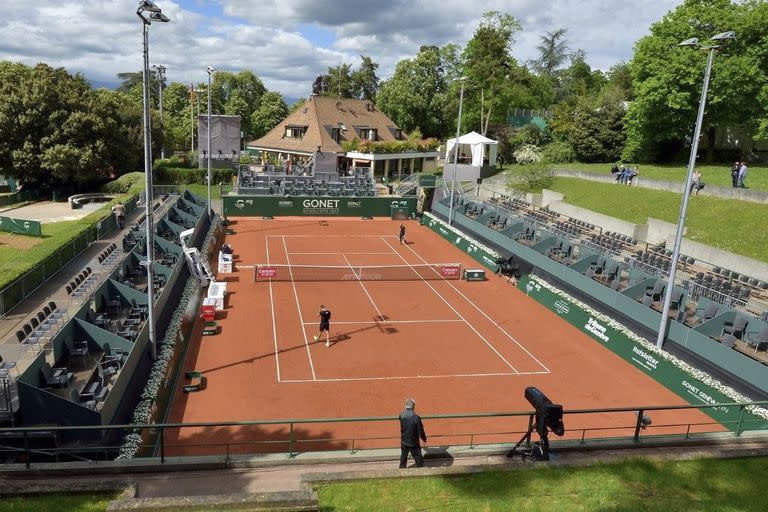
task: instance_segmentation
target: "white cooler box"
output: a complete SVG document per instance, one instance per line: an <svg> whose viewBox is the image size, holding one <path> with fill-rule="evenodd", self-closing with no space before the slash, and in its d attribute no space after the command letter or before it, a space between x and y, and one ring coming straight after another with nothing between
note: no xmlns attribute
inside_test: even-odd
<svg viewBox="0 0 768 512"><path fill-rule="evenodd" d="M218 269L218 273L233 273L233 254L227 254L223 253L219 252Z"/></svg>
<svg viewBox="0 0 768 512"><path fill-rule="evenodd" d="M209 286L208 293L208 299L212 299L215 303L215 307L216 311L223 311L225 306L225 302L226 290L227 283L223 282L211 282Z"/></svg>

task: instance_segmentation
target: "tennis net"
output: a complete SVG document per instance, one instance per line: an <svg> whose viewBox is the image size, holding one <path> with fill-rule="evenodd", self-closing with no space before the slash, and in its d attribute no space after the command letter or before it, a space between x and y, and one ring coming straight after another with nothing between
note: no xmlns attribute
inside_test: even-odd
<svg viewBox="0 0 768 512"><path fill-rule="evenodd" d="M455 263L436 264L365 266L350 266L290 265L280 264L258 265L254 266L254 278L255 282L276 281L316 281L320 282L343 281L397 281L460 279L461 264Z"/></svg>

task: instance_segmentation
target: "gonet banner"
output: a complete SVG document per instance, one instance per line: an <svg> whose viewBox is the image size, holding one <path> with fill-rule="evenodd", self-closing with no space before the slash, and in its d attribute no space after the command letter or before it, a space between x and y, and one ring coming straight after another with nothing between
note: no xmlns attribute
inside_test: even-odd
<svg viewBox="0 0 768 512"><path fill-rule="evenodd" d="M225 217L238 216L312 216L371 217L391 217L393 209L406 208L412 215L416 209L416 197L361 197L357 198L345 197L293 197L271 196L223 196L223 212Z"/></svg>

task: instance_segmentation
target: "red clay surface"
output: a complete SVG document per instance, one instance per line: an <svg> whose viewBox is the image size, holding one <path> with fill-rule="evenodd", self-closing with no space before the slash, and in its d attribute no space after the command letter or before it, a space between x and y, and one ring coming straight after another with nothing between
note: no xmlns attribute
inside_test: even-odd
<svg viewBox="0 0 768 512"><path fill-rule="evenodd" d="M525 387L534 385L567 409L605 408L657 405L686 405L685 401L492 273L486 282L442 281L254 282L253 264L334 265L416 265L426 263L461 263L464 268L478 268L477 263L427 228L407 221L409 245L400 245L396 235L400 221L343 219L288 219L266 220L239 217L231 227L236 233L226 238L235 251L236 273L219 276L229 284L226 309L217 316L221 331L217 336L194 336L183 369L204 371L206 389L187 395L176 389L170 422L215 422L379 416L397 416L406 397L414 397L421 415L527 411L532 408L522 395ZM223 443L230 443L229 452L285 451L289 430L285 424L242 427L195 427L165 434L169 453L201 454L224 453ZM349 449L354 438L356 447L398 446L398 423L388 422L303 424L295 426L294 439L306 441L296 448ZM467 444L474 442L516 442L527 426L527 418L428 420L425 425L432 444ZM586 437L628 435L636 419L633 413L566 416L567 438L582 437L581 428L605 428ZM698 424L691 431L725 430L702 412L693 410L653 413L654 433L682 433L689 423ZM331 330L333 346L315 341L320 303L332 310ZM276 444L252 444L268 440Z"/></svg>

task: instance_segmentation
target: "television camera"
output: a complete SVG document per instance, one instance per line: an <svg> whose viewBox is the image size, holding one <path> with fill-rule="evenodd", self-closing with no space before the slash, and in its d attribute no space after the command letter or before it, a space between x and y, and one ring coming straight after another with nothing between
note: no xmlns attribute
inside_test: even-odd
<svg viewBox="0 0 768 512"><path fill-rule="evenodd" d="M530 458L540 461L549 459L549 449L548 432L552 431L556 436L563 436L565 432L563 420L563 405L554 404L545 394L535 387L527 387L524 392L525 397L535 410L533 421L530 425L528 430L517 443L505 456L509 458L515 455L519 447L524 443L531 448L521 454L523 459ZM531 444L531 436L535 429L540 439L538 443Z"/></svg>

